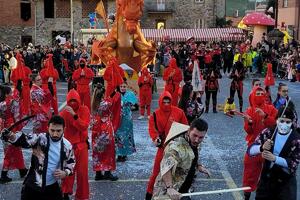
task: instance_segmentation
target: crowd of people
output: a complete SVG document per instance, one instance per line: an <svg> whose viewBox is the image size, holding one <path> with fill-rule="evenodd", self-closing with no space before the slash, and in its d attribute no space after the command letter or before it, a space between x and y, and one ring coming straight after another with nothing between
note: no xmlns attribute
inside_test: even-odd
<svg viewBox="0 0 300 200"><path fill-rule="evenodd" d="M139 89L139 99L128 87L126 74L113 56L108 62L101 80L90 92L90 84L97 74L87 64L92 64L87 48L81 45L75 47L69 44L53 47L34 47L30 44L25 48L10 49L2 43L0 64L2 75L0 112L1 118L1 138L4 142L4 159L0 183L7 183L12 180L8 175L9 170L18 169L21 177L26 177L22 189L22 199L69 199L73 192L75 176L77 181L75 199L89 199L88 164L89 147L92 152L92 164L96 180L119 180L113 173L116 169L116 162L126 162L129 156L136 152L133 129L132 109L139 102L140 110L139 120L145 119L145 110L149 124L149 135L157 149L152 173L148 182L145 199L149 200L162 195L167 195L172 199L180 199L182 193L188 193L197 170L209 176L210 172L198 162L198 146L203 141L208 128L207 122L201 118L201 114L210 112L210 99L212 99L212 113L218 113L217 95L220 87L219 79L228 76L231 80L228 97L225 101L224 112L228 116L236 115L243 116L248 150L245 154L244 164L243 185L252 188L244 192L245 200L250 199L251 192L256 191L256 199L289 199L296 200L296 171L300 158L300 137L295 106L289 97L287 85L283 83L279 84L277 97L273 103L269 87L275 85L275 75L282 77L280 60L287 57L287 79L299 81L300 49L294 41L287 45L271 45L264 34L261 42L254 49L249 40L237 43L196 43L192 37L182 44L175 44L169 41L159 44L155 63L142 69L137 82ZM149 70L161 75L166 87L160 95L158 108L151 113L153 78ZM56 81L66 81L66 75L69 85L65 108L58 112ZM249 107L245 109L243 95L243 80L251 75L265 76L264 87L258 78L252 80L253 89L249 95ZM21 147L33 149L30 170L25 165ZM234 100L236 92L239 100L239 109L236 110ZM27 126L33 127L29 134L21 131ZM91 130L91 146L89 140L88 129ZM18 123L24 117L31 120ZM59 178L63 180L60 188L58 182ZM202 104L202 97L205 93L205 102ZM287 51L287 56L282 56Z"/></svg>

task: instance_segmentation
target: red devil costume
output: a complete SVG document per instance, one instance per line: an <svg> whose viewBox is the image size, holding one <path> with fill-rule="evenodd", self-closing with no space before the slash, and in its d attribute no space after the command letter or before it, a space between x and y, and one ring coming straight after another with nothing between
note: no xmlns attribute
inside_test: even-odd
<svg viewBox="0 0 300 200"><path fill-rule="evenodd" d="M62 192L65 194L73 194L73 188L75 176L76 174L77 182L77 188L75 198L77 200L84 200L89 199L89 194L88 171L88 142L87 144L88 136L88 128L90 121L90 112L88 107L81 104L80 96L76 90L71 89L67 96L67 106L72 108L75 113L74 115L67 109L63 110L60 114L64 119L66 124L64 132L64 137L72 144L75 156L76 163L73 176L68 177L63 181L62 186Z"/></svg>
<svg viewBox="0 0 300 200"><path fill-rule="evenodd" d="M53 59L53 54L47 54L48 58L45 60L44 69L43 68L40 72L40 75L42 79L42 88L45 90L49 90L51 93L53 98L52 101L52 105L54 112L54 114L58 115L58 109L57 94L56 81L58 80L59 76L58 71L54 68ZM51 79L52 79L52 81L48 81Z"/></svg>
<svg viewBox="0 0 300 200"><path fill-rule="evenodd" d="M4 151L3 170L1 174L0 183L4 183L12 180L7 176L8 169L9 170L19 169L21 178L25 176L27 171L25 167L22 151L20 147L16 147L8 143L4 142ZM21 118L20 108L19 99L20 101L19 95L17 90L14 90L13 94L11 95L6 96L4 101L0 102L0 116L2 120L1 129L3 128L7 128L9 127ZM11 131L17 131L21 129L22 127L20 126L16 128Z"/></svg>
<svg viewBox="0 0 300 200"><path fill-rule="evenodd" d="M28 115L30 110L30 76L32 72L31 71L28 67L24 65L24 61L21 54L17 53L16 57L17 61L17 65L16 69L13 70L11 75L11 79L14 85L14 87L18 89L21 95L20 96L21 100L20 103L21 111L22 115Z"/></svg>
<svg viewBox="0 0 300 200"><path fill-rule="evenodd" d="M52 114L52 105L51 107L52 101L52 96L49 90L48 89L44 89L37 85L33 84L30 91L31 107L31 113L32 115L36 115L33 120L33 133L46 133L48 130L48 120L51 118Z"/></svg>
<svg viewBox="0 0 300 200"><path fill-rule="evenodd" d="M157 140L157 138L160 138L162 142L161 141L162 146L159 147L157 151L154 163L152 175L150 177L147 188L147 194L146 199L151 199L150 197L152 196L154 184L157 176L158 176L160 169L160 163L163 157L164 147L163 148L164 139L166 138L172 123L174 121L184 124L188 124L188 121L183 111L177 107L173 106L169 104L164 104L163 101L164 99L168 99L172 102L172 97L170 93L166 91L164 91L161 95L159 101L159 108L150 116L149 125L149 133L152 140L153 141Z"/></svg>
<svg viewBox="0 0 300 200"><path fill-rule="evenodd" d="M108 97L113 93L115 89L123 83L123 79L125 78L125 74L123 69L118 65L116 58L112 57L111 60L108 61L108 64L104 73L103 77L104 79L107 83L105 96Z"/></svg>
<svg viewBox="0 0 300 200"><path fill-rule="evenodd" d="M139 92L140 110L140 115L143 116L144 116L145 108L146 106L147 112L147 116L150 116L150 107L152 99L152 91L153 81L152 77L147 68L143 68L141 71L141 75L138 80L138 85L140 90Z"/></svg>
<svg viewBox="0 0 300 200"><path fill-rule="evenodd" d="M77 86L77 91L80 96L81 101L82 105L86 105L89 109L90 111L91 106L90 89L89 84L92 80L94 76L94 72L86 66L86 60L82 58L79 60L80 66L80 68L74 71L73 75L72 76L73 81L75 81Z"/></svg>
<svg viewBox="0 0 300 200"><path fill-rule="evenodd" d="M273 75L272 69L272 65L273 64L269 63L267 65L267 72L264 82L266 89L266 103L271 105L272 104L271 91L270 86L274 86L275 84L275 79Z"/></svg>
<svg viewBox="0 0 300 200"><path fill-rule="evenodd" d="M252 144L260 133L266 128L271 128L276 125L276 120L277 112L276 108L272 105L267 105L265 102L265 95L260 96L256 96L256 91L264 91L262 87L257 87L253 89L250 97L253 105L246 110L244 113L250 117L251 121L245 120L244 127L247 134L246 139L248 148ZM252 188L247 192L250 197L250 192L255 191L258 183L263 164L263 160L261 156L251 157L246 153L244 159L244 169L243 182L243 186L248 186ZM258 112L257 109L261 109L263 113Z"/></svg>
<svg viewBox="0 0 300 200"><path fill-rule="evenodd" d="M163 76L163 80L166 81L165 87L165 91L168 91L172 96L172 105L177 106L178 102L178 95L179 85L182 80L183 79L181 70L179 68L176 63L176 59L175 58L171 58L169 63L169 67L165 70Z"/></svg>

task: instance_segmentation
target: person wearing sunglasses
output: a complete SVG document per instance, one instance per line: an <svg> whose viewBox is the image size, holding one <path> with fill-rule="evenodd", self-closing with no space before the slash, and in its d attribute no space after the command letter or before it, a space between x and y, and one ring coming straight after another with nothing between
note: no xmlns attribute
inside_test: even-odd
<svg viewBox="0 0 300 200"><path fill-rule="evenodd" d="M270 200L268 199L277 200L297 200L297 186L296 173L300 158L300 135L293 123L295 116L293 110L288 107L282 106L278 112L276 124L277 124L277 128L268 128L262 131L253 144L249 146L247 152L249 156L261 155L265 160L256 193L256 200Z"/></svg>

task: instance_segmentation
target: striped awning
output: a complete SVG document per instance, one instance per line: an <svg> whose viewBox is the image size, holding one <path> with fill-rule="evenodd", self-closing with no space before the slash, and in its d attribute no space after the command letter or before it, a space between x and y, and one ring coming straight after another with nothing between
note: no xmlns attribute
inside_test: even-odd
<svg viewBox="0 0 300 200"><path fill-rule="evenodd" d="M170 41L179 42L183 42L187 40L188 38L193 37L195 38L195 41L241 41L245 39L245 35L243 31L243 30L236 28L205 28L203 29L142 29L142 33L143 32L146 39L151 40L158 42L159 41L163 41L165 37L169 37Z"/></svg>

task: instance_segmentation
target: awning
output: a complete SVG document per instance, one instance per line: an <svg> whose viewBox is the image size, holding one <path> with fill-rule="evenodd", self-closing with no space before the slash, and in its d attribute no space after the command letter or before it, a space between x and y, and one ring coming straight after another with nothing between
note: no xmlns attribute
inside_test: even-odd
<svg viewBox="0 0 300 200"><path fill-rule="evenodd" d="M195 39L195 41L241 41L245 39L245 35L241 29L235 28L209 28L205 29L142 29L142 33L143 32L146 39L156 41L163 41L166 36L170 36L170 41L178 42L182 42L186 41L189 37L193 36Z"/></svg>

